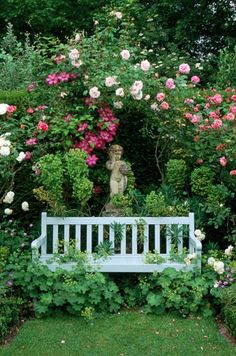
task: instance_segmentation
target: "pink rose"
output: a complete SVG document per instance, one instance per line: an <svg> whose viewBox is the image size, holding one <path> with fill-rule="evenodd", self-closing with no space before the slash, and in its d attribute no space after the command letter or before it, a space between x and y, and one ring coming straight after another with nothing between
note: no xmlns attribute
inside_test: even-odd
<svg viewBox="0 0 236 356"><path fill-rule="evenodd" d="M116 76L109 76L111 77L106 77L105 81L105 85L108 87L112 87L114 85L119 84L116 79L117 79Z"/></svg>
<svg viewBox="0 0 236 356"><path fill-rule="evenodd" d="M161 92L156 95L156 100L159 101L163 101L165 98L165 94Z"/></svg>
<svg viewBox="0 0 236 356"><path fill-rule="evenodd" d="M166 88L170 89L174 89L175 87L174 80L172 78L168 78L170 79L167 79L165 84Z"/></svg>
<svg viewBox="0 0 236 356"><path fill-rule="evenodd" d="M190 71L190 66L188 64L184 63L180 65L179 68L179 72L183 74L188 74Z"/></svg>
<svg viewBox="0 0 236 356"><path fill-rule="evenodd" d="M140 67L144 72L145 70L145 72L149 70L151 65L149 61L147 60L142 60L144 61L141 61Z"/></svg>
<svg viewBox="0 0 236 356"><path fill-rule="evenodd" d="M26 146L27 145L32 146L37 144L37 138L31 138L25 141Z"/></svg>
<svg viewBox="0 0 236 356"><path fill-rule="evenodd" d="M91 167L95 166L98 159L99 158L95 155L89 155L86 159L86 161L87 165Z"/></svg>
<svg viewBox="0 0 236 356"><path fill-rule="evenodd" d="M218 129L222 127L222 120L218 119L215 119L213 124L210 126L214 129Z"/></svg>
<svg viewBox="0 0 236 356"><path fill-rule="evenodd" d="M39 121L38 126L37 124L37 129L40 130L44 131L48 131L49 126L48 125L47 123L43 121Z"/></svg>
<svg viewBox="0 0 236 356"><path fill-rule="evenodd" d="M232 106L230 109L230 112L234 114L236 114L236 106Z"/></svg>
<svg viewBox="0 0 236 356"><path fill-rule="evenodd" d="M224 156L220 158L220 162L221 166L225 167L227 164L227 160Z"/></svg>
<svg viewBox="0 0 236 356"><path fill-rule="evenodd" d="M34 113L34 109L30 107L25 111L29 114L33 114Z"/></svg>
<svg viewBox="0 0 236 356"><path fill-rule="evenodd" d="M225 119L229 121L233 121L235 119L235 115L233 113L229 113L225 115Z"/></svg>
<svg viewBox="0 0 236 356"><path fill-rule="evenodd" d="M130 52L127 50L122 50L120 53L120 54L122 58L122 59L127 60L130 58Z"/></svg>
<svg viewBox="0 0 236 356"><path fill-rule="evenodd" d="M232 95L231 99L234 101L236 101L236 95Z"/></svg>
<svg viewBox="0 0 236 356"><path fill-rule="evenodd" d="M230 175L236 175L236 170L231 170L230 173Z"/></svg>
<svg viewBox="0 0 236 356"><path fill-rule="evenodd" d="M83 123L79 125L77 129L78 132L82 132L88 127L88 123Z"/></svg>
<svg viewBox="0 0 236 356"><path fill-rule="evenodd" d="M200 78L199 77L195 75L196 76L192 76L191 78L191 82L194 84L198 84L200 82Z"/></svg>
<svg viewBox="0 0 236 356"><path fill-rule="evenodd" d="M69 58L74 61L75 60L77 60L78 59L80 55L78 50L76 49L72 49L69 53Z"/></svg>
<svg viewBox="0 0 236 356"><path fill-rule="evenodd" d="M164 110L168 110L170 108L169 103L168 103L164 101L160 104L160 109Z"/></svg>
<svg viewBox="0 0 236 356"><path fill-rule="evenodd" d="M25 159L26 160L30 160L32 156L32 153L30 151L26 151L25 154L24 160Z"/></svg>

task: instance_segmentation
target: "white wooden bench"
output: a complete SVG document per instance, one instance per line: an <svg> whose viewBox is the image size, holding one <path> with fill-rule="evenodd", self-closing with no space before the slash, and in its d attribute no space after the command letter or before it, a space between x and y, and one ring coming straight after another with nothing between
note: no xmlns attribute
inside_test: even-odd
<svg viewBox="0 0 236 356"><path fill-rule="evenodd" d="M69 261L65 263L59 263L52 260L52 257L56 254L63 256L68 253L68 247L70 243L74 244L75 249L82 251L86 251L89 263L92 268L104 272L146 272L161 271L168 267L172 267L178 270L182 269L186 270L190 270L197 266L201 271L201 253L202 247L201 242L196 239L194 233L194 214L192 213L185 217L74 217L50 217L43 211L41 222L41 236L31 243L33 259L39 258L42 263L47 264L52 271L59 267L68 270L72 268L77 263L74 261ZM177 252L181 254L185 245L189 254L196 254L196 258L189 266L183 261L174 260L170 258L171 252L171 246L174 228ZM94 253L97 245L104 243L104 241L110 241L111 247L115 248L114 254L105 258L94 258ZM166 260L160 263L146 263L146 254L155 251L157 255Z"/></svg>

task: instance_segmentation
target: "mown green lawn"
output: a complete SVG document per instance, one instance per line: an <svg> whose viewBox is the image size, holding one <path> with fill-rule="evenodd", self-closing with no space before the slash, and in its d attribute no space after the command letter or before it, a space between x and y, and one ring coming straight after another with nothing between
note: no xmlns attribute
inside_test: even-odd
<svg viewBox="0 0 236 356"><path fill-rule="evenodd" d="M185 319L171 315L158 316L150 315L146 315L139 311L121 311L123 312L113 315L100 316L92 321L87 321L82 318L78 318L65 315L52 317L44 319L36 319L25 322L17 336L13 340L10 345L0 347L0 355L8 356L10 355L15 356L19 355L30 356L56 356L60 355L71 356L75 355L80 356L142 356L182 355L185 356L200 355L215 356L220 355L225 356L236 355L236 347L221 336L213 318L205 318L196 317L189 319Z"/></svg>

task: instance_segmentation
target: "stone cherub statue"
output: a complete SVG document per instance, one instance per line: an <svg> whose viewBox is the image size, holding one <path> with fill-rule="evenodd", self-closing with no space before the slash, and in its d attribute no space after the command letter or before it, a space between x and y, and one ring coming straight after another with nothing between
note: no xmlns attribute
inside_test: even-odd
<svg viewBox="0 0 236 356"><path fill-rule="evenodd" d="M127 186L127 175L129 171L129 167L128 166L125 162L121 160L121 157L123 153L123 147L115 144L116 145L111 145L109 149L108 150L109 159L106 163L106 169L111 170L110 183L110 198L111 198L116 194L120 193L122 194L125 190Z"/></svg>

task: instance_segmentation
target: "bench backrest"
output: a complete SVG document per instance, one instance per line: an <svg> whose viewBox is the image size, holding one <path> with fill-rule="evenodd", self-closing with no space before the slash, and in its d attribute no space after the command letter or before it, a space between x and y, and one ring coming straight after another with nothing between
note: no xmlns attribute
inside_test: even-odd
<svg viewBox="0 0 236 356"><path fill-rule="evenodd" d="M115 248L115 253L122 255L130 254L135 255L154 250L161 254L169 254L173 240L175 241L179 251L182 251L184 237L188 238L188 246L191 252L193 252L189 237L194 238L194 214L192 213L185 217L90 217L49 217L46 213L42 213L41 227L42 231L42 235L46 235L49 241L42 247L41 254L44 255L58 252L58 246L63 244L65 253L72 240L78 250L85 250L93 253L97 245L104 243L104 241L110 241L112 247Z"/></svg>

